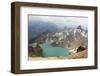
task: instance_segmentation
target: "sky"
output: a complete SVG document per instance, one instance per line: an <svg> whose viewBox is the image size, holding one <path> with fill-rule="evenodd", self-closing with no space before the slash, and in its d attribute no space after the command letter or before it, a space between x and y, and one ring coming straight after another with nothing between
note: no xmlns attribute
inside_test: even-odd
<svg viewBox="0 0 100 76"><path fill-rule="evenodd" d="M68 16L50 16L36 15L29 15L28 18L29 16L29 20L34 21L44 21L53 23L58 24L62 24L57 26L59 27L67 25L68 27L68 25L77 26L81 25L83 27L87 28L88 24L88 17L82 17Z"/></svg>

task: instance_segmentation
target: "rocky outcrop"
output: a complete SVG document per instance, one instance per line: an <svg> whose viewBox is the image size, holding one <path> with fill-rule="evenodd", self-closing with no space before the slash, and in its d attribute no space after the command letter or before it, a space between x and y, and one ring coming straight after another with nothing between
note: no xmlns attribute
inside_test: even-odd
<svg viewBox="0 0 100 76"><path fill-rule="evenodd" d="M77 52L78 52L86 50L86 48L81 46L79 46L77 50Z"/></svg>
<svg viewBox="0 0 100 76"><path fill-rule="evenodd" d="M36 47L28 46L29 56L32 57L43 57L43 51L41 47L39 45L38 43Z"/></svg>

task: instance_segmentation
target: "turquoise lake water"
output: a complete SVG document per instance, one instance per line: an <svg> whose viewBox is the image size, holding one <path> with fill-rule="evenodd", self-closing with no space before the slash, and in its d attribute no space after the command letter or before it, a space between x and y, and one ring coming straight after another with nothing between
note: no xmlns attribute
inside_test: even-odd
<svg viewBox="0 0 100 76"><path fill-rule="evenodd" d="M69 55L69 54L68 50L62 47L53 46L48 43L44 43L40 45L43 50L43 56L46 57L54 57L65 56Z"/></svg>

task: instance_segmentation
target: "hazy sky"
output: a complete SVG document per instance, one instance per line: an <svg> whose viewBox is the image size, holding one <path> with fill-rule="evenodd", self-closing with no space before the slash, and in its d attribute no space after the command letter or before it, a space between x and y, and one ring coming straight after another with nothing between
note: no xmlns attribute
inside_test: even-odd
<svg viewBox="0 0 100 76"><path fill-rule="evenodd" d="M86 27L87 29L88 21L88 17L79 17L65 16L66 17L62 16L42 16L36 15L38 16L34 15L29 15L29 20L34 21L42 21L51 22L56 24L60 23L59 24L61 24L62 27L64 24L64 26L67 25L71 25L76 26L81 25L82 27ZM60 26L60 25L57 25L59 26Z"/></svg>

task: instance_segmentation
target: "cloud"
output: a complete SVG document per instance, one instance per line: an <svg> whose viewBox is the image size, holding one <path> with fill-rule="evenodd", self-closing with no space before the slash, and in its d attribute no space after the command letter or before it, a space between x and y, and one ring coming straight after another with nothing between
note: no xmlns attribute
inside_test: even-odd
<svg viewBox="0 0 100 76"><path fill-rule="evenodd" d="M63 24L61 26L65 25L63 26L68 25L80 25L84 27L87 27L88 23L88 17L79 17L65 16L66 17L62 16L49 16L35 15L29 15L29 20L34 21L44 21L51 22L56 24ZM59 25L59 26L60 26L61 25Z"/></svg>

